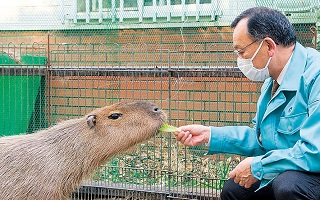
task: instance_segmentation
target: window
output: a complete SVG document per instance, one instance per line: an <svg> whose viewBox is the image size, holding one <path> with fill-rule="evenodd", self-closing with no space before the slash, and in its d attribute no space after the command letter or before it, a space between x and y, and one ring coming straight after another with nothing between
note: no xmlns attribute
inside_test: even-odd
<svg viewBox="0 0 320 200"><path fill-rule="evenodd" d="M99 9L99 1L97 0L90 0L89 3L90 11L93 12L98 11ZM77 8L78 12L86 12L86 0L77 0ZM102 3L102 8L105 9L111 9L112 5L111 0L103 0ZM114 2L116 3L116 7L119 7L119 1L117 0Z"/></svg>
<svg viewBox="0 0 320 200"><path fill-rule="evenodd" d="M167 5L167 0L156 0L156 5L159 6ZM145 6L153 6L153 0L145 0L144 3Z"/></svg>
<svg viewBox="0 0 320 200"><path fill-rule="evenodd" d="M211 0L200 0L200 4L204 4L211 3Z"/></svg>
<svg viewBox="0 0 320 200"><path fill-rule="evenodd" d="M131 0L129 1L124 1L124 8L126 8L135 7L135 9L138 5L137 4L137 0ZM118 2L119 2L119 0L115 0Z"/></svg>

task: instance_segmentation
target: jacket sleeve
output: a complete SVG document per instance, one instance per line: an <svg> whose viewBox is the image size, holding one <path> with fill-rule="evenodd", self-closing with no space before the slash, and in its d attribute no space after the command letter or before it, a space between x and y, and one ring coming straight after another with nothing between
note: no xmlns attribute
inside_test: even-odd
<svg viewBox="0 0 320 200"><path fill-rule="evenodd" d="M252 156L264 154L265 150L261 147L258 141L256 136L255 129L247 126L226 126L224 127L210 127L210 134L211 134L208 153L206 154L226 153L242 155L247 156Z"/></svg>
<svg viewBox="0 0 320 200"><path fill-rule="evenodd" d="M261 187L267 184L275 178L279 174L288 170L295 170L311 172L320 173L320 125L319 121L320 117L320 76L315 80L311 80L313 87L308 87L300 86L305 89L305 93L301 95L301 102L307 102L307 118L302 125L298 134L300 134L300 139L291 148L272 150L262 156L254 157L251 166L252 174L258 179L262 181ZM302 84L307 85L310 83L301 82Z"/></svg>

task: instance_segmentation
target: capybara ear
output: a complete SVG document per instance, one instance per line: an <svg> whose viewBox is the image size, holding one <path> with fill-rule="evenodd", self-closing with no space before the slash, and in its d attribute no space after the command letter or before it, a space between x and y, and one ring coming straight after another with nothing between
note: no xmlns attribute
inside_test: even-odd
<svg viewBox="0 0 320 200"><path fill-rule="evenodd" d="M94 127L96 124L96 115L94 114L90 114L92 115L88 115L86 119L87 121L87 123L90 129Z"/></svg>

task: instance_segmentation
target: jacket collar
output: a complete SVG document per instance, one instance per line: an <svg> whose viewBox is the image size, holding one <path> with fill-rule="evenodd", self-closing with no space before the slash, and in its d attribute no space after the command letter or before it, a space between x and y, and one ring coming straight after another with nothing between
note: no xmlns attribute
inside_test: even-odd
<svg viewBox="0 0 320 200"><path fill-rule="evenodd" d="M297 42L295 46L295 47L291 61L288 67L288 69L284 77L283 81L279 87L271 101L269 102L269 106L266 107L266 111L259 114L263 114L263 116L262 120L263 120L273 111L277 108L284 104L286 102L286 98L283 92L284 91L297 91L300 83L300 79L305 69L305 68L307 57L306 49L303 46ZM263 101L269 101L270 99L271 90L273 78L270 78L265 81L266 86L265 92L262 97Z"/></svg>
<svg viewBox="0 0 320 200"><path fill-rule="evenodd" d="M301 76L305 70L305 68L307 57L306 49L299 43L297 42L295 46L291 61L289 64L287 71L279 88L279 91L284 90L291 91L295 91L298 89Z"/></svg>

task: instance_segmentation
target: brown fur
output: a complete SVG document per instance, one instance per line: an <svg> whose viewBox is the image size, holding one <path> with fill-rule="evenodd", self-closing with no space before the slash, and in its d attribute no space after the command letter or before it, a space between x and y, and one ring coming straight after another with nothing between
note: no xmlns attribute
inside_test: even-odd
<svg viewBox="0 0 320 200"><path fill-rule="evenodd" d="M88 178L94 171L109 158L117 153L126 149L149 138L156 133L159 127L165 122L166 118L162 111L156 109L155 105L148 102L137 102L133 103L120 103L98 109L88 115L88 119L93 119L92 115L96 116L94 123L88 122L86 117L65 121L45 130L33 134L4 137L0 138L0 199L30 200L57 200L68 199L70 193L76 189L84 178ZM120 113L123 115L116 119L109 119L112 113Z"/></svg>

